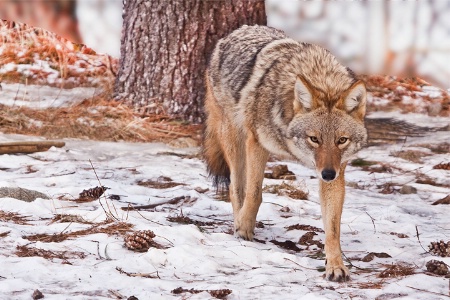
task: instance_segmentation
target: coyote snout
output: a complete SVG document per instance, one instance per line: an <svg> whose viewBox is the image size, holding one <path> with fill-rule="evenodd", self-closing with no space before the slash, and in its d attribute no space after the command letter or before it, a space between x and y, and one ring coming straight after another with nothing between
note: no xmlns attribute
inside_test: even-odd
<svg viewBox="0 0 450 300"><path fill-rule="evenodd" d="M321 177L323 180L328 182L334 180L336 177L336 171L332 169L325 169L320 173L321 175Z"/></svg>
<svg viewBox="0 0 450 300"><path fill-rule="evenodd" d="M235 233L248 241L253 239L257 213L262 200L262 185L266 163L270 153L287 158L294 159L316 170L319 176L321 207L325 231L326 279L342 282L349 279L349 272L342 261L340 243L340 221L344 201L345 187L344 174L347 160L365 144L367 136L364 126L366 91L364 84L358 80L351 70L343 66L326 50L318 46L294 41L278 30L262 26L244 26L218 42L212 54L205 78L206 86L205 111L207 115L204 140L204 153L210 174L214 176L215 184L225 184L229 189L229 195L233 208Z"/></svg>

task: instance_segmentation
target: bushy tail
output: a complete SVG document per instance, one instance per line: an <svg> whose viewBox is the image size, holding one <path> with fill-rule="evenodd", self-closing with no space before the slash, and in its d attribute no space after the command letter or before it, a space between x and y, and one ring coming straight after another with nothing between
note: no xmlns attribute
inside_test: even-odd
<svg viewBox="0 0 450 300"><path fill-rule="evenodd" d="M206 126L204 134L203 149L203 154L206 161L208 171L209 175L213 180L213 184L215 187L217 192L222 192L228 190L230 182L230 170L228 165L225 159L224 153L221 147L220 142L217 135L212 128Z"/></svg>

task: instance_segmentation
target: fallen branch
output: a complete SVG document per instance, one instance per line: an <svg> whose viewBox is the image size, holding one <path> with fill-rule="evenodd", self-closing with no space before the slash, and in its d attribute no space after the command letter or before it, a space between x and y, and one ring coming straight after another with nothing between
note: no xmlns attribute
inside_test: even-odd
<svg viewBox="0 0 450 300"><path fill-rule="evenodd" d="M57 141L20 141L16 142L6 142L0 143L0 154L28 153L41 152L49 150L52 146L60 148L65 146L65 142Z"/></svg>
<svg viewBox="0 0 450 300"><path fill-rule="evenodd" d="M423 289L417 288L410 286L406 286L409 288L419 291L428 293L436 295L443 296L450 298L450 295L442 294L444 293L439 293L431 291L430 291Z"/></svg>
<svg viewBox="0 0 450 300"><path fill-rule="evenodd" d="M161 279L159 276L158 271L154 272L155 274L156 272L156 276L154 275L150 275L154 273L132 273L124 271L122 268L118 267L116 267L116 270L120 272L118 273L124 274L130 277L139 277L148 278L157 279L155 278Z"/></svg>
<svg viewBox="0 0 450 300"><path fill-rule="evenodd" d="M183 196L179 196L181 197L176 197L168 201L164 202L157 203L153 204L146 205L134 206L130 205L126 207L121 207L122 210L128 211L133 210L137 210L152 209L157 207L158 206L166 204L175 204L182 200L183 200L187 197Z"/></svg>

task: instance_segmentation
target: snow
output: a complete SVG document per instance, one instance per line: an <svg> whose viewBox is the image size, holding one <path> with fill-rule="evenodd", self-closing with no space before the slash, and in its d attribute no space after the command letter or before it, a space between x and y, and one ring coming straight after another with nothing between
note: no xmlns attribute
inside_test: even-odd
<svg viewBox="0 0 450 300"><path fill-rule="evenodd" d="M342 250L351 263L352 282L344 283L327 282L323 277L324 260L316 246L296 252L282 249L269 241L296 241L306 232L297 230L286 231L288 225L303 224L322 228L317 182L314 171L292 162L273 161L268 165L287 164L297 177L298 187L309 190L309 200L301 200L265 193L257 220L264 224L264 228L256 228L256 238L266 243L244 241L230 234L233 227L231 204L216 199L203 162L194 155L200 152L198 148L175 149L161 143L117 143L67 139L65 147L27 155L0 155L0 186L23 187L45 193L52 198L25 202L11 198L0 198L0 211L17 213L29 220L28 226L6 221L0 222L0 241L0 257L2 264L0 271L0 298L29 299L34 290L39 289L47 299L111 299L114 295L135 296L139 299L212 299L209 293L175 295L170 292L177 287L202 290L227 289L233 290L228 299L368 299L395 294L401 299L445 299L449 292L449 279L425 274L427 260L438 259L450 264L450 258L434 257L425 251L430 242L448 239L450 232L448 218L450 206L443 205L431 206L433 202L446 196L450 182L450 171L431 169L436 164L449 161L449 153L433 153L422 145L449 142L449 131L439 131L423 137L411 138L403 144L367 147L358 153L357 157L394 165L392 173L376 173L349 166L346 173L347 187L346 201L342 221ZM29 241L26 236L40 233L55 234L90 228L90 224L51 222L56 214L77 215L90 222L101 223L111 214L120 221L135 225L133 230L152 230L156 235L155 240L166 249L151 248L144 254L125 249L122 236L102 233L82 235L59 242ZM17 257L15 247L24 245L30 248L82 253L84 257L74 255L66 259L35 257ZM388 116L431 127L449 125L450 118L432 118L425 115L390 112ZM120 201L102 197L98 201L79 203L73 201L81 191L99 185L109 187L105 195L120 195ZM405 263L416 267L414 275L378 279L378 274L390 264ZM183 184L164 190L137 185L140 180L157 180L161 175ZM422 157L422 163L414 163L392 155L398 150L419 150L433 155ZM382 194L380 186L385 183L393 183L396 190L405 184L415 187L417 194ZM202 226L169 222L167 218L180 215L215 224ZM447 187L414 183L418 172L425 174ZM119 209L130 205L145 205L161 203L153 210L129 211ZM376 258L368 263L359 260L370 252L385 252L393 258ZM0 135L0 141L26 140L31 138L18 135ZM131 273L148 274L155 278L131 277L118 271ZM187 198L176 204L163 204L168 200L182 196ZM282 183L274 179L265 179L264 185ZM319 232L314 239L324 242L324 234ZM397 234L406 234L407 238L399 238ZM198 189L211 189L201 194ZM35 172L26 172L31 165Z"/></svg>
<svg viewBox="0 0 450 300"><path fill-rule="evenodd" d="M51 107L67 107L79 103L85 99L90 98L101 93L101 89L89 87L78 87L70 89L57 88L41 85L28 85L17 83L1 83L1 91L0 104L11 106L24 106L39 109L45 109Z"/></svg>

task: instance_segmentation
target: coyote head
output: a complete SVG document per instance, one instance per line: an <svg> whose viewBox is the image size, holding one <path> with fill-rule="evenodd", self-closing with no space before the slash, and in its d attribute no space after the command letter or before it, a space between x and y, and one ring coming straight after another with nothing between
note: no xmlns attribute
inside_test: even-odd
<svg viewBox="0 0 450 300"><path fill-rule="evenodd" d="M366 103L366 92L365 85L359 80L337 96L331 96L323 90L313 87L303 77L298 77L295 84L294 93L294 116L288 127L287 136L288 147L294 156L307 166L315 168L320 178L325 181L331 181L339 177L340 166L344 163L366 143L367 133L364 124L364 119Z"/></svg>

